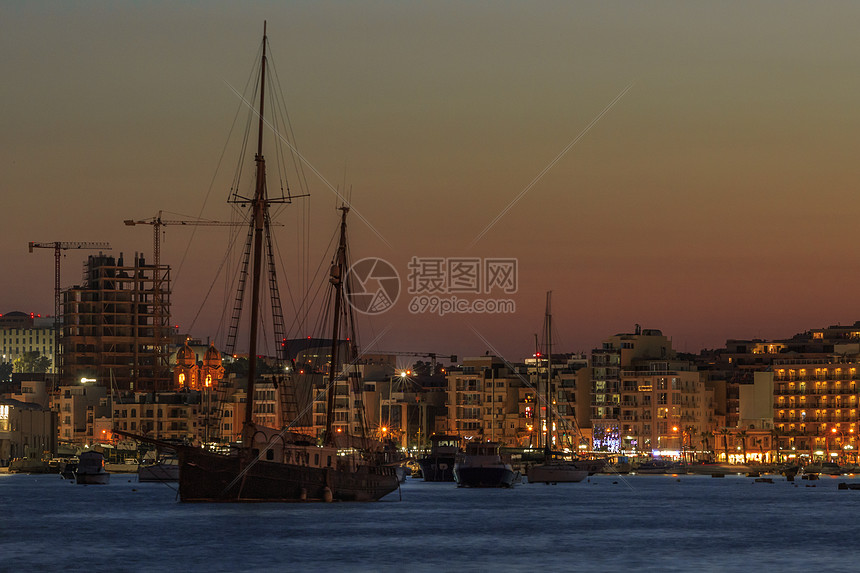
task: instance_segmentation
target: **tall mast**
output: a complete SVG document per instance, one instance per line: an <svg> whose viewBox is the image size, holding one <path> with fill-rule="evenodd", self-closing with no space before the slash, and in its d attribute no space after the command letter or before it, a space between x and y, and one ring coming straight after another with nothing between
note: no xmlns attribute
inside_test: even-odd
<svg viewBox="0 0 860 573"><path fill-rule="evenodd" d="M552 350L551 302L551 291L548 291L547 296L546 308L547 362L546 397L546 427L545 450L546 455L549 456L552 448L552 360L551 356Z"/></svg>
<svg viewBox="0 0 860 573"><path fill-rule="evenodd" d="M536 448L540 450L542 435L541 429L540 396L540 369L541 355L538 334L535 333L535 361L536 374L535 397L534 420L534 428L536 428L534 434L536 437Z"/></svg>
<svg viewBox="0 0 860 573"><path fill-rule="evenodd" d="M330 272L330 281L335 290L334 296L333 325L331 348L331 359L327 389L327 399L326 422L324 438L326 446L334 445L334 437L332 427L334 416L335 394L335 381L337 373L339 342L340 310L342 302L343 282L343 276L346 259L346 217L350 207L343 206L339 208L342 214L339 245Z"/></svg>
<svg viewBox="0 0 860 573"><path fill-rule="evenodd" d="M245 435L243 439L245 444L249 444L253 435L254 392L255 388L257 344L263 242L266 214L268 207L266 189L265 161L263 153L264 104L266 67L267 67L266 50L267 39L266 32L266 24L264 20L264 30L262 52L260 80L260 100L258 114L259 118L258 131L258 148L255 156L256 170L256 181L255 194L252 206L253 210L252 221L254 232L253 249L252 297L250 318L249 361L245 421Z"/></svg>

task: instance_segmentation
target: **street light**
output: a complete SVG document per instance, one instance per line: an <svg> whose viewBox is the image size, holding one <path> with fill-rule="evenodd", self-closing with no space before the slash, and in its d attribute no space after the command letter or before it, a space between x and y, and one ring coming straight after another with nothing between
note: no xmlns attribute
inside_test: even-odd
<svg viewBox="0 0 860 573"><path fill-rule="evenodd" d="M843 431L839 430L834 426L831 430L831 434L835 436L837 433L840 435L840 448L844 457L847 462L848 460L846 450L853 450L853 446L849 443L848 445L845 444L844 433ZM855 429L851 428L849 430L849 434L853 434ZM836 452L837 462L839 461L839 454ZM849 442L852 441L853 436L849 437ZM828 456L829 454L829 447L828 449Z"/></svg>

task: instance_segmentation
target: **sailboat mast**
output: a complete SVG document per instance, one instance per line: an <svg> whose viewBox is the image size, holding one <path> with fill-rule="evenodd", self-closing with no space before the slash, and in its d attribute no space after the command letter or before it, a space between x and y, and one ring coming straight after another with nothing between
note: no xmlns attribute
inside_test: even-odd
<svg viewBox="0 0 860 573"><path fill-rule="evenodd" d="M540 402L540 364L541 360L540 349L538 334L535 332L535 358L536 376L535 395L534 424L536 440L536 449L541 449L541 440L542 436L541 427L541 415L540 411L541 407Z"/></svg>
<svg viewBox="0 0 860 573"><path fill-rule="evenodd" d="M252 296L250 318L249 349L249 362L245 419L245 427L249 433L244 438L249 443L252 436L251 431L253 424L254 398L256 371L257 341L259 316L263 239L267 207L265 161L263 153L264 104L266 66L267 68L266 49L267 40L266 33L266 22L264 28L261 67L258 137L258 148L255 156L256 170L256 185L253 206L252 222L254 230L253 255Z"/></svg>
<svg viewBox="0 0 860 573"><path fill-rule="evenodd" d="M547 294L546 312L547 346L547 368L546 391L546 425L545 454L549 455L552 448L552 350L552 336L551 313L551 290Z"/></svg>
<svg viewBox="0 0 860 573"><path fill-rule="evenodd" d="M331 348L331 359L327 389L326 427L324 436L326 445L334 445L334 437L332 427L334 416L335 392L335 381L337 373L339 342L340 312L342 301L343 275L346 258L346 217L350 207L343 206L339 208L342 212L339 246L330 273L330 281L335 288L334 298L332 343Z"/></svg>

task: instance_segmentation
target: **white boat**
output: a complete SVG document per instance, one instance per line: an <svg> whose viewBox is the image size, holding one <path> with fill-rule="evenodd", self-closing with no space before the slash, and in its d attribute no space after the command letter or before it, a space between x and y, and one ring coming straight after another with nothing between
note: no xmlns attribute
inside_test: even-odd
<svg viewBox="0 0 860 573"><path fill-rule="evenodd" d="M138 473L138 482L178 482L180 470L178 459L174 457L163 458L155 463L140 466Z"/></svg>
<svg viewBox="0 0 860 573"><path fill-rule="evenodd" d="M82 453L78 456L79 460L75 474L76 483L84 485L103 485L109 483L110 475L105 469L104 457L102 453L94 451L87 451Z"/></svg>
<svg viewBox="0 0 860 573"><path fill-rule="evenodd" d="M563 460L548 460L543 464L535 466L529 469L527 473L528 483L571 483L580 482L589 476L589 472L578 467L572 462L567 462Z"/></svg>
<svg viewBox="0 0 860 573"><path fill-rule="evenodd" d="M545 322L547 341L547 372L545 397L546 413L545 459L543 464L534 466L528 469L527 476L529 483L557 483L566 482L571 483L583 481L589 474L589 470L580 462L564 459L553 454L552 449L553 408L552 373L552 333L551 310L551 290L547 295Z"/></svg>
<svg viewBox="0 0 860 573"><path fill-rule="evenodd" d="M467 444L465 453L458 454L454 467L454 477L459 487L511 487L518 475L513 469L510 463L503 461L501 457L498 442L472 442Z"/></svg>
<svg viewBox="0 0 860 573"><path fill-rule="evenodd" d="M449 482L454 481L453 470L456 456L460 451L459 449L460 437L455 435L440 434L431 436L431 449L429 453L418 461L424 481L445 481Z"/></svg>

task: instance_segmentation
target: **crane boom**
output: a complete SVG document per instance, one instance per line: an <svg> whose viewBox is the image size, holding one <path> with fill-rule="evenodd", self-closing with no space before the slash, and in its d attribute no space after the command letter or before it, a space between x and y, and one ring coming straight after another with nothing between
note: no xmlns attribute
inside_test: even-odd
<svg viewBox="0 0 860 573"><path fill-rule="evenodd" d="M71 242L59 241L57 242L29 242L29 252L33 253L35 248L48 248L58 250L81 249L103 249L108 250L112 248L108 242Z"/></svg>
<svg viewBox="0 0 860 573"><path fill-rule="evenodd" d="M44 242L31 242L29 244L29 252L33 253L36 248L54 249L55 259L54 330L54 376L55 380L60 377L61 371L59 346L60 342L60 327L59 323L60 309L60 255L62 250L79 249L108 250L112 248L109 242L72 242L66 241Z"/></svg>

